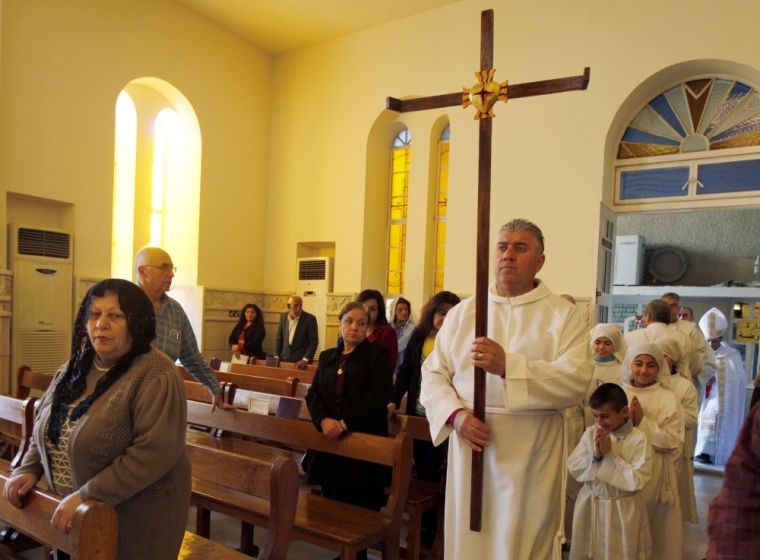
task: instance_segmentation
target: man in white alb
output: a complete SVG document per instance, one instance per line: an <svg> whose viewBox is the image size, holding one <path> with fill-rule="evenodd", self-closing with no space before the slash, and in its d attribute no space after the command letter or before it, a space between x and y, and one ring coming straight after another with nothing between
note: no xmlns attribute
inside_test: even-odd
<svg viewBox="0 0 760 560"><path fill-rule="evenodd" d="M673 339L679 346L681 356L676 364L678 372L688 379L692 381L694 371L701 372L702 363L695 349L692 339L686 334L678 330L669 328L669 324L671 320L671 309L668 303L661 299L656 299L649 302L644 313L644 322L645 328L629 331L625 336L626 343L629 348L636 345L646 343L654 343L661 338L665 337Z"/></svg>
<svg viewBox="0 0 760 560"><path fill-rule="evenodd" d="M669 328L679 331L687 335L691 338L700 361L701 367L700 371L692 371L692 380L699 380L701 386L714 376L716 369L715 356L713 350L708 346L702 333L695 322L692 320L685 320L680 318L682 308L680 296L676 293L672 292L664 293L661 299L667 303L671 309L671 319L669 324Z"/></svg>
<svg viewBox="0 0 760 560"><path fill-rule="evenodd" d="M548 287L535 276L544 265L543 236L538 227L522 218L503 225L496 240L493 262L496 281L489 287L487 337L475 338L475 300L471 297L450 310L436 340L435 349L422 365L421 403L425 407L435 446L450 436L445 523L445 557L449 560L516 560L560 558L563 535L564 482L567 477L564 409L578 404L584 399L593 372L587 328L575 306L550 292ZM484 446L483 531L469 531L471 453L481 451ZM484 424L472 416L474 365L486 370L486 420Z"/></svg>

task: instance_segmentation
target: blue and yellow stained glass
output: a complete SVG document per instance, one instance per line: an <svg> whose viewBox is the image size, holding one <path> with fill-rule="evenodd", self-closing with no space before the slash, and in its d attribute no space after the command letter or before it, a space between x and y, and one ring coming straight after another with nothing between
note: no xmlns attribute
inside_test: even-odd
<svg viewBox="0 0 760 560"><path fill-rule="evenodd" d="M683 83L655 97L636 115L627 128L619 146L618 159L625 159L753 146L760 145L760 94L753 88L737 81L714 78L706 78Z"/></svg>

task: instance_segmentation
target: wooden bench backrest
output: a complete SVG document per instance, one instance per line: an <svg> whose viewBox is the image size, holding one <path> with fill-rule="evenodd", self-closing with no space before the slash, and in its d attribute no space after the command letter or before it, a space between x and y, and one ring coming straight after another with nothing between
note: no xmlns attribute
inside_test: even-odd
<svg viewBox="0 0 760 560"><path fill-rule="evenodd" d="M212 398L210 392L200 383L193 380L192 376L183 368L179 368L184 378L184 382L188 401L196 401L210 404ZM222 400L229 405L234 399L236 388L234 384L224 382L220 382L222 389Z"/></svg>
<svg viewBox="0 0 760 560"><path fill-rule="evenodd" d="M263 446L256 456L244 456L188 442L187 447L192 465L192 473L194 477L228 488L270 501L270 516L267 528L267 539L258 557L263 560L285 559L295 519L299 487L299 470L295 461Z"/></svg>
<svg viewBox="0 0 760 560"><path fill-rule="evenodd" d="M295 373L291 368L276 368L255 364L231 364L230 373L280 379L286 379L294 377L298 378L300 382L311 384L313 381L314 373L310 371L298 371Z"/></svg>
<svg viewBox="0 0 760 560"><path fill-rule="evenodd" d="M289 369L301 371L306 371L312 373L316 372L318 366L315 363L307 364L305 370L298 370L298 363L294 362L280 362L279 367L285 369Z"/></svg>
<svg viewBox="0 0 760 560"><path fill-rule="evenodd" d="M432 438L430 432L429 422L426 418L418 416L401 414L394 414L389 422L389 434L395 434L403 432L409 434L415 439L425 441L432 442Z"/></svg>
<svg viewBox="0 0 760 560"><path fill-rule="evenodd" d="M234 383L238 389L242 389L290 397L294 396L300 379L292 375L285 379L280 379L222 372L216 372L217 378L220 382Z"/></svg>
<svg viewBox="0 0 760 560"><path fill-rule="evenodd" d="M307 448L393 467L393 479L389 494L387 509L389 515L396 521L400 522L406 498L411 471L412 459L412 437L405 433L399 433L393 439L355 432L346 432L337 440L326 437L315 429L313 424L240 411L226 411L222 414L210 414L210 405L189 401L187 405L188 409L188 424L204 426L271 441L298 448Z"/></svg>
<svg viewBox="0 0 760 560"><path fill-rule="evenodd" d="M55 529L51 523L53 513L62 499L54 494L35 489L26 496L24 509L17 509L5 499L0 499L0 517L4 522L37 541L69 553L73 560L99 560L117 557L118 541L118 522L116 513L113 507L102 502L91 500L81 504L75 513L70 534L65 534ZM9 477L7 462L1 462L0 467L0 492L2 492Z"/></svg>
<svg viewBox="0 0 760 560"><path fill-rule="evenodd" d="M233 402L237 409L247 411L249 407L249 402L251 398L256 398L269 400L269 413L278 417L296 420L300 418L305 419L311 419L304 417L303 411L306 407L304 400L292 397L277 395L237 388Z"/></svg>
<svg viewBox="0 0 760 560"><path fill-rule="evenodd" d="M10 465L11 469L17 468L29 448L29 444L34 424L35 414L35 404L38 399L34 397L23 400L1 395L0 396L0 419L16 424L21 426L21 436L18 450Z"/></svg>
<svg viewBox="0 0 760 560"><path fill-rule="evenodd" d="M309 388L310 388L310 384L302 383L301 381L296 389L296 392L294 396L297 398L305 399L307 393Z"/></svg>
<svg viewBox="0 0 760 560"><path fill-rule="evenodd" d="M27 366L21 365L17 373L17 390L16 397L20 399L25 399L29 397L31 389L37 390L44 393L47 390L53 379L52 375L43 374L35 372Z"/></svg>

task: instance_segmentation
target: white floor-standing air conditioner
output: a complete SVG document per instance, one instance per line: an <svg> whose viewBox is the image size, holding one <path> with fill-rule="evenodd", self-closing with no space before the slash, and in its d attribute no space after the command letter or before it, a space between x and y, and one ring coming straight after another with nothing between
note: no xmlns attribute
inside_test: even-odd
<svg viewBox="0 0 760 560"><path fill-rule="evenodd" d="M320 344L315 359L323 348L323 342L326 336L326 294L333 292L333 257L314 257L297 259L297 275L296 294L302 297L304 310L316 316L317 320Z"/></svg>
<svg viewBox="0 0 760 560"><path fill-rule="evenodd" d="M71 235L65 231L42 229L11 224L9 228L9 266L13 273L13 291L11 337L11 390L15 392L15 379L19 366L24 365L39 373L54 374L70 357L72 322L73 243Z"/></svg>

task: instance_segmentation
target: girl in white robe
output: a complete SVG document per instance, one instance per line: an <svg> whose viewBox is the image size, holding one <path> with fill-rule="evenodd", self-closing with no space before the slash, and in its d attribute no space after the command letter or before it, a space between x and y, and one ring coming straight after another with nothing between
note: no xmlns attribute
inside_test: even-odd
<svg viewBox="0 0 760 560"><path fill-rule="evenodd" d="M642 491L642 497L647 508L652 536L652 560L673 560L683 558L683 531L674 456L684 445L684 426L683 413L676 397L667 387L669 383L669 372L662 350L654 344L648 343L633 346L629 348L621 369L621 379L629 400L633 424L644 432L653 448L652 478Z"/></svg>
<svg viewBox="0 0 760 560"><path fill-rule="evenodd" d="M617 325L608 323L599 323L590 330L590 344L594 360L594 370L593 377L584 405L585 427L595 425L593 414L588 404L588 399L597 387L604 383L613 383L621 385L621 367L627 351L627 346L622 333Z"/></svg>
<svg viewBox="0 0 760 560"><path fill-rule="evenodd" d="M602 395L598 392L594 399L598 405L597 412L600 416L599 426L590 426L568 460L568 468L573 477L584 484L578 496L575 506L570 560L582 560L590 558L598 560L648 560L651 553L651 537L647 512L640 492L651 478L652 462L652 449L643 432L633 426L629 418L627 405L615 412L615 395ZM599 460L595 459L596 438L599 429L608 434L611 441L611 450ZM619 400L626 402L625 395L620 395ZM618 385L613 390L624 392ZM607 402L600 402L607 397Z"/></svg>
<svg viewBox="0 0 760 560"><path fill-rule="evenodd" d="M697 425L698 415L698 394L693 383L678 372L674 371L672 364L677 363L680 358L680 348L676 342L663 338L655 342L663 351L666 361L671 373L669 380L669 389L676 396L683 411L685 431L684 444L680 452L674 454L679 498L683 521L696 524L698 520L694 482L694 468L693 457L695 429Z"/></svg>
<svg viewBox="0 0 760 560"><path fill-rule="evenodd" d="M585 398L582 403L573 407L566 409L565 413L568 421L567 438L567 444L568 453L572 452L580 442L585 430L589 427L595 425L594 417L588 402L591 395L599 385L606 383L614 383L620 386L620 369L627 347L622 333L616 324L599 323L590 332L590 340L589 344L594 357L594 373ZM569 536L573 534L574 505L578 497L582 484L571 477L567 480L566 499L565 533Z"/></svg>

